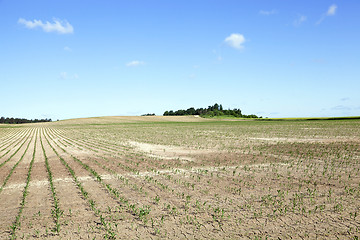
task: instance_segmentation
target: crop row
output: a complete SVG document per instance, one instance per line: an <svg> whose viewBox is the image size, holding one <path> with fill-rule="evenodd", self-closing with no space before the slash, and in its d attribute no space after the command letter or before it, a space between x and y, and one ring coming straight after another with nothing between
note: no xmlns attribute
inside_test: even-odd
<svg viewBox="0 0 360 240"><path fill-rule="evenodd" d="M33 152L32 157L28 170L25 187L24 187L22 199L20 205L19 211L13 224L10 226L11 230L11 239L16 239L16 231L19 226L20 228L20 219L26 202L26 198L28 194L28 190L31 178L31 175L34 162L35 158L36 151L36 147L38 131L37 130L35 137L34 149ZM22 159L26 152L26 150L24 154L21 158ZM31 140L29 143L30 144Z"/></svg>

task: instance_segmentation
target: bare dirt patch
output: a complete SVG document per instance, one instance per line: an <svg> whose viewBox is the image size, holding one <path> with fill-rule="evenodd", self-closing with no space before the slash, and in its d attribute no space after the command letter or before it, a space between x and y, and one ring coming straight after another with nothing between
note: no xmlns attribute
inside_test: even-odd
<svg viewBox="0 0 360 240"><path fill-rule="evenodd" d="M148 156L157 158L166 159L171 159L187 161L193 161L196 159L196 155L199 155L212 153L215 151L200 149L202 150L196 149L189 149L181 147L155 144L144 143L140 142L132 141L128 141L129 145L134 147L139 151L145 152Z"/></svg>

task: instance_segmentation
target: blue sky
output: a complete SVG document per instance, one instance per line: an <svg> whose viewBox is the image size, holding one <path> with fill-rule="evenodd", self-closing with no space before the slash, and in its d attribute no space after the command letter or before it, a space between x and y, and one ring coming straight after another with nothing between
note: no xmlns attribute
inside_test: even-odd
<svg viewBox="0 0 360 240"><path fill-rule="evenodd" d="M0 115L7 117L42 118L62 119L94 116L137 115L152 113L160 115L166 110L205 107L219 102L226 108L240 108L246 114L255 114L267 117L299 117L360 116L360 1L355 0L343 1L256 1L212 1L127 0L123 1L32 1L0 0L0 85L1 92Z"/></svg>

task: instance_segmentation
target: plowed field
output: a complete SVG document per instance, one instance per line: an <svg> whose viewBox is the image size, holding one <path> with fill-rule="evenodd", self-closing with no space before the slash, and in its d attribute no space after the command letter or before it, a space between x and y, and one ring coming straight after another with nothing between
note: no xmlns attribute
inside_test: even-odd
<svg viewBox="0 0 360 240"><path fill-rule="evenodd" d="M214 121L186 117L182 118L140 117L132 118L120 117L102 118L72 120L47 123L16 125L0 125L0 239L18 238L82 239L156 239L160 238L179 239L358 239L360 232L360 120L326 121L287 121L269 122L247 121Z"/></svg>

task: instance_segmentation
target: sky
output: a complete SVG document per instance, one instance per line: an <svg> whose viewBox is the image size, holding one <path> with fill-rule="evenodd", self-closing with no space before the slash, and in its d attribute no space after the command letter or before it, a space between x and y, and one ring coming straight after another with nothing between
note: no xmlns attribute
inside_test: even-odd
<svg viewBox="0 0 360 240"><path fill-rule="evenodd" d="M253 0L209 0L205 1L183 0L125 0L117 1L65 0L61 1L39 0L0 0L0 116L9 117L62 119L103 116L138 115L149 113L161 115L167 110L207 107L216 103L221 104L227 109L240 108L244 114L254 114L265 117L305 117L360 116L360 0L338 1L319 0L315 1Z"/></svg>

